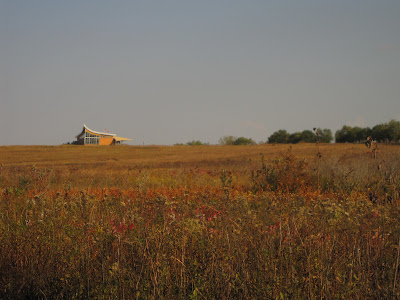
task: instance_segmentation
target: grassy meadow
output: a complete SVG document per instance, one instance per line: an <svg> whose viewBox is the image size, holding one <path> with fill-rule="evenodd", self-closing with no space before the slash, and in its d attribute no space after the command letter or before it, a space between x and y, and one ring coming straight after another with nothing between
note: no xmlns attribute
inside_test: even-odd
<svg viewBox="0 0 400 300"><path fill-rule="evenodd" d="M0 147L0 299L334 299L400 299L400 145L380 145L376 157L371 156L371 150L360 144L298 144L289 145L219 146L10 146Z"/></svg>

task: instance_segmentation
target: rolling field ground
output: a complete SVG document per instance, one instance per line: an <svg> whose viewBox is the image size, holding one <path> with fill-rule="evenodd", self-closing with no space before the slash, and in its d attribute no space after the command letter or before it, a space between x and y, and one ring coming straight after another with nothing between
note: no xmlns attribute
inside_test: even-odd
<svg viewBox="0 0 400 300"><path fill-rule="evenodd" d="M374 158L371 150L360 144L298 144L289 145L219 146L8 146L0 147L0 299L257 299L400 299L400 145L380 145Z"/></svg>

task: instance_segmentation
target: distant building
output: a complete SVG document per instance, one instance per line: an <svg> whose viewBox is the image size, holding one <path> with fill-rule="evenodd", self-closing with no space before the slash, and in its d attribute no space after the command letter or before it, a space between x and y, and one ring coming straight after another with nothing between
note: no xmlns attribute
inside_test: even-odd
<svg viewBox="0 0 400 300"><path fill-rule="evenodd" d="M114 145L119 144L124 141L128 141L133 139L130 139L116 136L116 134L114 134L106 132L99 132L89 129L84 123L82 132L78 135L76 137L77 139L76 144L83 145Z"/></svg>

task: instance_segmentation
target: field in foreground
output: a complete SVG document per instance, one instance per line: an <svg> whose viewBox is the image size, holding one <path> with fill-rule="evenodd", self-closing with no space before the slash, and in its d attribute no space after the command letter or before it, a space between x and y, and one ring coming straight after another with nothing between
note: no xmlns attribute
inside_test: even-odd
<svg viewBox="0 0 400 300"><path fill-rule="evenodd" d="M327 145L302 144L291 147L267 145L248 146L102 147L69 146L51 147L27 146L0 147L0 299L69 299L73 298L132 299L162 298L175 299L251 298L280 299L299 298L394 299L400 297L400 222L399 189L400 146L382 145L375 159L364 145Z"/></svg>

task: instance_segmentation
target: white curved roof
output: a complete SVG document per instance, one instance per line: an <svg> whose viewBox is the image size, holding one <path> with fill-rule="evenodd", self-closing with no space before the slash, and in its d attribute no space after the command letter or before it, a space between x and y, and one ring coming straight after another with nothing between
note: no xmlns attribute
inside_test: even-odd
<svg viewBox="0 0 400 300"><path fill-rule="evenodd" d="M115 138L116 134L115 134L103 132L99 132L89 129L84 123L84 128L89 131L95 134L110 136L114 136Z"/></svg>

